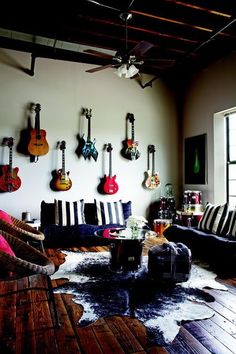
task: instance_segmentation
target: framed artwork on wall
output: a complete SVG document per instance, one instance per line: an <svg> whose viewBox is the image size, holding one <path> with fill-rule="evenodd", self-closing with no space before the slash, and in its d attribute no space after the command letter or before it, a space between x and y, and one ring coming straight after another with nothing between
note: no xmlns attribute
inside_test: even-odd
<svg viewBox="0 0 236 354"><path fill-rule="evenodd" d="M207 184L207 165L206 154L207 134L202 134L197 136L191 137L185 139L185 184Z"/></svg>

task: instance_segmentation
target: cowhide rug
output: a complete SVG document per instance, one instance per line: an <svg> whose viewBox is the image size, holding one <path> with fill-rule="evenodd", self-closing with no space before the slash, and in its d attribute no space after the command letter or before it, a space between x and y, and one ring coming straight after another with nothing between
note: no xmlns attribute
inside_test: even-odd
<svg viewBox="0 0 236 354"><path fill-rule="evenodd" d="M109 270L109 264L110 256L109 252L83 252L61 251L66 255L66 259L65 263L61 265L58 271L51 276L52 279L67 278L69 281L55 289L55 293L68 293L74 295L73 300L74 302L83 306L84 312L78 324L81 326L87 326L102 317L116 315L129 316L137 318L144 324L147 329L147 334L153 345L165 345L172 342L178 333L181 325L182 321L200 320L209 318L214 315L214 311L207 306L204 302L213 302L214 298L210 295L202 290L205 287L223 290L228 289L214 280L217 275L208 270L197 265L193 264L189 281L171 286L160 286L148 277L147 266L147 256L143 257L142 266L137 272L116 273Z"/></svg>

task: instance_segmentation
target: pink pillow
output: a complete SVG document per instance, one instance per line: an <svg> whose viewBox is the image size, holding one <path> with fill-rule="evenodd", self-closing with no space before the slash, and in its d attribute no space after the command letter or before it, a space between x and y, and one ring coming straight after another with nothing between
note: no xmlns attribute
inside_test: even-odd
<svg viewBox="0 0 236 354"><path fill-rule="evenodd" d="M0 234L0 250L12 256L15 256L15 254L14 252L5 238ZM4 269L0 269L0 278L10 277L13 276L13 273L9 271L4 271Z"/></svg>
<svg viewBox="0 0 236 354"><path fill-rule="evenodd" d="M9 214L2 210L0 210L0 219L4 220L5 221L10 224L13 224L13 222Z"/></svg>
<svg viewBox="0 0 236 354"><path fill-rule="evenodd" d="M11 247L5 238L0 234L0 250L12 256L15 256L15 254Z"/></svg>

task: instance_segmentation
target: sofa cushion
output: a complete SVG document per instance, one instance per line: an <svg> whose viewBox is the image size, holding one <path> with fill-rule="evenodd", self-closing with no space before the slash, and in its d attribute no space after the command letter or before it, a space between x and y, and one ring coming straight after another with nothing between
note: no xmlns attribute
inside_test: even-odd
<svg viewBox="0 0 236 354"><path fill-rule="evenodd" d="M55 223L62 226L68 226L73 225L84 224L85 222L84 209L84 200L82 199L78 201L72 201L74 202L59 200L55 200Z"/></svg>
<svg viewBox="0 0 236 354"><path fill-rule="evenodd" d="M116 224L124 225L125 222L124 217L122 205L122 202L120 201L109 202L101 201L95 199L96 210L97 210L98 225L102 225L113 224L118 223Z"/></svg>
<svg viewBox="0 0 236 354"><path fill-rule="evenodd" d="M55 225L55 204L53 203L48 203L43 200L41 203L41 209L40 213L41 225L42 230L43 230L49 225ZM97 225L98 225L96 207L95 203L90 203L86 202L85 204L84 202L84 210L85 220L86 224ZM126 202L122 202L123 214L125 221L132 213L132 203L133 202L130 201Z"/></svg>
<svg viewBox="0 0 236 354"><path fill-rule="evenodd" d="M222 205L214 205L210 203L208 203L205 209L202 217L200 221L199 220L198 229L199 229L203 231L208 231L213 233L214 234L221 234L224 228L225 221L227 220L228 211L228 207L227 203Z"/></svg>
<svg viewBox="0 0 236 354"><path fill-rule="evenodd" d="M97 246L108 245L109 241L105 238L95 236L95 231L103 229L112 228L119 228L123 226L119 224L98 225L84 224L79 225L65 226L53 225L49 225L44 229L45 240L44 242L46 247L67 247L78 246L76 247L83 246Z"/></svg>
<svg viewBox="0 0 236 354"><path fill-rule="evenodd" d="M234 237L236 237L236 209L234 209L231 214L229 218L229 228L227 232L227 235Z"/></svg>

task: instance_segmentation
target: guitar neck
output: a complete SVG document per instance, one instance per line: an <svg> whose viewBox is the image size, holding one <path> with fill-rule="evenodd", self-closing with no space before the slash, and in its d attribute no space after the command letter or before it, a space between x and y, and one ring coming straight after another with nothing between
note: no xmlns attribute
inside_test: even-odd
<svg viewBox="0 0 236 354"><path fill-rule="evenodd" d="M41 109L41 108L40 104L36 104L35 113L36 111L35 118L35 129L38 133L40 130L40 113L39 113Z"/></svg>
<svg viewBox="0 0 236 354"><path fill-rule="evenodd" d="M132 139L134 142L135 137L134 132L134 122L132 122L131 125L131 133Z"/></svg>
<svg viewBox="0 0 236 354"><path fill-rule="evenodd" d="M153 151L152 156L152 175L156 174L155 173L155 151Z"/></svg>
<svg viewBox="0 0 236 354"><path fill-rule="evenodd" d="M92 140L91 139L91 117L89 117L91 116L87 117L88 121L88 141Z"/></svg>
<svg viewBox="0 0 236 354"><path fill-rule="evenodd" d="M9 167L8 172L11 173L13 172L12 165L12 147L10 147L9 150Z"/></svg>
<svg viewBox="0 0 236 354"><path fill-rule="evenodd" d="M109 151L109 176L111 179L112 175L112 153L113 152Z"/></svg>
<svg viewBox="0 0 236 354"><path fill-rule="evenodd" d="M62 173L64 176L65 172L65 151L63 148L62 153Z"/></svg>

